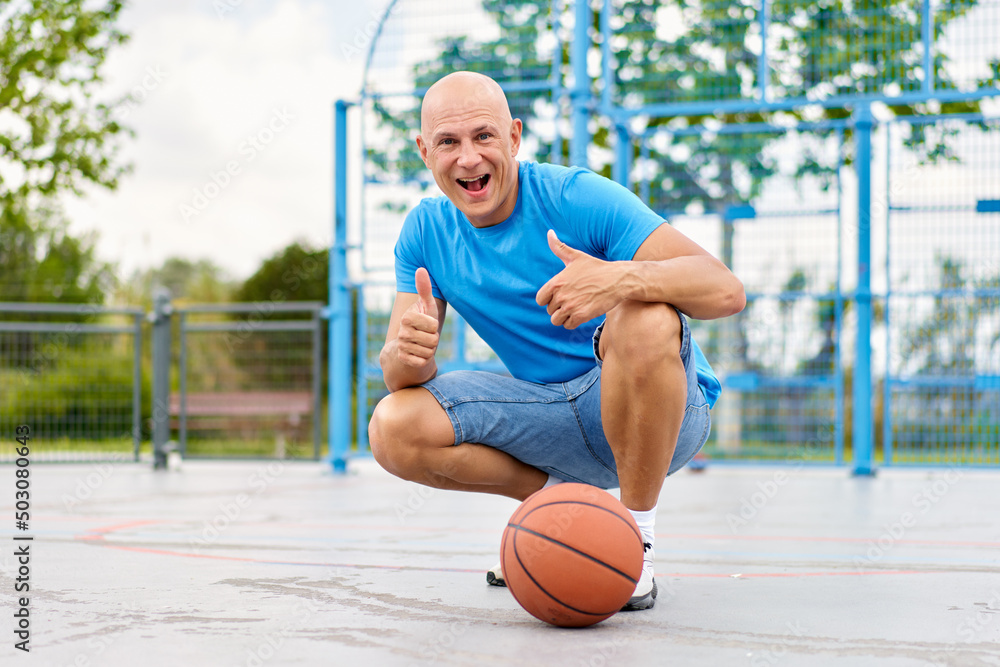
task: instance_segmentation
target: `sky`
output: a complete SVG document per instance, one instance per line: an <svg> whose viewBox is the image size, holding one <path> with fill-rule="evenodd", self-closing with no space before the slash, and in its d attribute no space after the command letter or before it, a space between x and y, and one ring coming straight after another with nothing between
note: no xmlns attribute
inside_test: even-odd
<svg viewBox="0 0 1000 667"><path fill-rule="evenodd" d="M131 40L109 56L105 69L107 98L131 96L120 117L137 133L124 147L120 157L134 166L115 192L91 187L82 199L68 198L64 201L73 232L97 231L99 256L118 265L120 275L159 265L169 256L211 260L235 279L247 278L265 259L297 239L325 248L332 235L332 108L337 98L356 98L361 88L364 45L385 5L385 0L199 0L154 1L132 0L119 20Z"/></svg>
<svg viewBox="0 0 1000 667"><path fill-rule="evenodd" d="M107 98L131 95L134 101L124 109L124 122L135 130L137 137L127 142L121 156L135 168L114 192L91 187L84 198L64 201L74 232L97 231L99 256L117 265L123 278L134 270L157 266L170 256L209 260L225 269L233 279L245 279L268 257L295 240L326 248L332 236L333 104L337 98L356 99L361 89L365 51L389 0L177 0L172 3L132 0L121 15L121 26L132 38L111 55L106 65ZM446 13L438 10L431 16L407 13L402 2L383 36L382 58L423 57L414 37L444 31L458 25L463 33L489 24L468 11L476 3L456 3ZM929 180L940 176L928 170Z"/></svg>

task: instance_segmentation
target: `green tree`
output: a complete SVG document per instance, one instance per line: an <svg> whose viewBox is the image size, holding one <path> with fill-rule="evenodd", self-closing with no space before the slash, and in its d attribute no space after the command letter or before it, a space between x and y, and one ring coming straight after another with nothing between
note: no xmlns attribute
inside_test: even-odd
<svg viewBox="0 0 1000 667"><path fill-rule="evenodd" d="M160 267L147 271L142 277L141 281L145 291L143 303L152 303L152 288L159 286L169 290L173 299L179 299L191 302L214 303L230 300L236 284L231 280L223 269L209 259L193 260L171 256Z"/></svg>
<svg viewBox="0 0 1000 667"><path fill-rule="evenodd" d="M123 2L108 2L100 5L82 0L13 2L0 0L0 242L0 299L101 302L103 291L97 287L107 267L94 259L94 236L72 238L55 202L62 193L80 194L85 183L113 189L127 168L116 160L123 139L132 133L112 118L115 106L95 99L102 83L102 69L108 53L127 39L115 26Z"/></svg>
<svg viewBox="0 0 1000 667"><path fill-rule="evenodd" d="M0 220L0 301L50 301L74 303L102 303L107 286L114 280L111 266L97 259L95 253L95 234L90 234L74 237L68 232L68 223L59 209L47 205L33 211L18 211Z"/></svg>
<svg viewBox="0 0 1000 667"><path fill-rule="evenodd" d="M236 290L234 297L236 301L256 304L252 315L242 313L233 315L233 319L246 321L258 316L271 320L308 319L310 315L304 312L274 312L273 305L298 301L315 301L328 304L328 280L329 250L314 248L304 242L296 241L277 252L262 263L261 267ZM265 335L257 335L251 327L230 337L230 348L239 365L250 368L261 359L283 358L284 351L302 350L303 334L299 332L269 332ZM268 377L275 383L283 382L302 385L303 379L294 374L300 374L309 366L289 362L287 369L278 364L271 364L267 370ZM321 345L321 373L326 374L328 355L327 346ZM327 323L324 319L322 339L327 340ZM352 327L352 341L355 335Z"/></svg>
<svg viewBox="0 0 1000 667"><path fill-rule="evenodd" d="M0 132L0 157L5 166L0 172L0 200L5 208L16 202L31 203L31 195L51 197L67 190L78 194L86 181L113 189L125 168L115 161L121 138L130 133L113 118L114 106L94 100L103 80L102 69L109 51L128 39L115 25L124 2L112 1L97 7L83 0L13 2L0 0L0 24L3 28L0 40L0 111L6 122Z"/></svg>
<svg viewBox="0 0 1000 667"><path fill-rule="evenodd" d="M313 248L301 242L294 242L264 261L259 269L236 290L235 297L236 301L249 302L318 301L328 303L328 250Z"/></svg>
<svg viewBox="0 0 1000 667"><path fill-rule="evenodd" d="M629 106L742 99L760 89L757 64L760 42L756 1L695 3L685 0L619 0L613 3L612 84L618 103ZM769 51L768 91L773 98L799 98L918 91L923 79L920 54L921 18L905 0L878 2L775 0L770 7L772 25L780 43ZM663 142L649 145L649 204L663 213L686 211L692 204L706 211L722 212L728 206L748 202L758 195L768 178L778 173L777 159L766 150L786 133L769 131L736 135L723 133L672 134ZM412 73L415 89L423 89L448 72L462 69L483 72L508 85L548 79L553 56L564 76L569 75L569 43L553 54L541 50L556 20L546 0L482 0L482 9L498 28L498 38L481 43L466 36L450 36L439 41L439 56L417 64ZM368 149L370 175L422 179L430 186L412 140L413 130L419 126L419 101L403 111L375 100L372 110L391 136L384 146ZM738 112L650 118L646 127L680 129L709 120L729 124L798 120L840 120L851 114L848 108L834 106L774 112ZM814 139L804 144L793 174L798 179L814 175L822 188L832 187L840 154L822 150L822 142L833 130L813 132ZM526 134L531 134L543 96L535 91L513 91L508 96L511 112L525 122ZM907 140L927 161L950 157L946 134L927 133L920 127ZM934 33L938 39L951 22L976 7L976 0L956 0L936 9ZM938 50L933 59L938 91L956 88L947 71L948 57ZM610 121L599 114L594 120L594 146L612 148ZM541 154L560 160L569 153L565 142L556 147L537 134ZM978 111L977 101L942 103L941 112ZM929 113L927 104L891 106L897 114ZM601 35L597 12L593 14L591 51L599 49ZM594 153L609 156L591 168L610 177L610 151Z"/></svg>

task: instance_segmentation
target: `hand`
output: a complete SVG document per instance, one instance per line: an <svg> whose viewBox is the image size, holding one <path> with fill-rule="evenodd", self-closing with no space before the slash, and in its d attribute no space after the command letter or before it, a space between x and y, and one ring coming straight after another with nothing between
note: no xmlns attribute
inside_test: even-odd
<svg viewBox="0 0 1000 667"><path fill-rule="evenodd" d="M439 343L439 325L437 304L432 294L430 276L425 268L417 268L415 275L418 298L403 314L397 336L397 357L400 363L417 369L425 367L432 363Z"/></svg>
<svg viewBox="0 0 1000 667"><path fill-rule="evenodd" d="M548 230L547 241L552 252L564 262L565 268L548 281L536 294L536 303L546 307L554 325L572 329L600 315L605 314L625 299L620 292L619 273L613 269L619 263L603 261L568 246L558 239L554 231Z"/></svg>

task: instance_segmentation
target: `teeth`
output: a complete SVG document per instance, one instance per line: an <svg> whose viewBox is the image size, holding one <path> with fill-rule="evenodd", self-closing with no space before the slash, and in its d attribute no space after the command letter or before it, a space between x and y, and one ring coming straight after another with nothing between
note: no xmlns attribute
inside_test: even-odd
<svg viewBox="0 0 1000 667"><path fill-rule="evenodd" d="M457 180L464 182L473 182L481 179L484 176L478 176L480 177L468 178L460 178Z"/></svg>

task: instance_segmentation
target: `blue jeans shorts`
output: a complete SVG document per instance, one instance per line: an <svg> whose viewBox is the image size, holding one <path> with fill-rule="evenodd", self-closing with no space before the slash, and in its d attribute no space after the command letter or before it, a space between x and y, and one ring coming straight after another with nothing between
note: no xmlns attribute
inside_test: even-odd
<svg viewBox="0 0 1000 667"><path fill-rule="evenodd" d="M597 352L603 324L594 333L595 367L567 383L537 384L483 371L455 371L443 374L422 385L431 392L445 410L454 428L456 445L465 442L482 444L504 451L517 459L563 480L588 483L603 488L619 487L615 460L602 426L600 399L601 361ZM687 407L668 474L676 473L694 457L708 438L710 427L709 407L698 384L690 340L690 329L684 315L678 312L682 327L681 355L687 376Z"/></svg>

